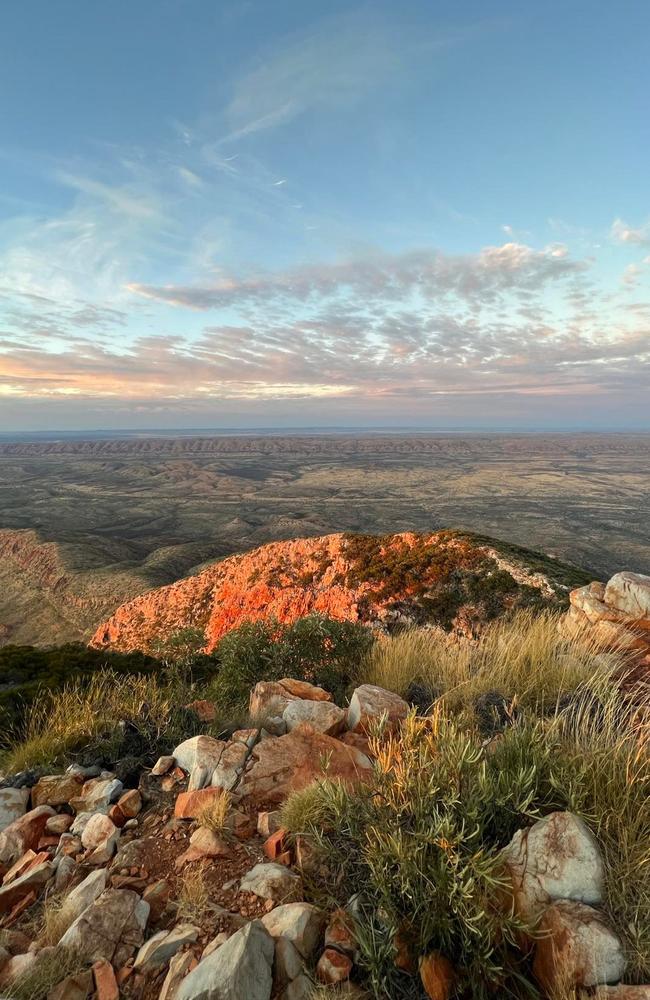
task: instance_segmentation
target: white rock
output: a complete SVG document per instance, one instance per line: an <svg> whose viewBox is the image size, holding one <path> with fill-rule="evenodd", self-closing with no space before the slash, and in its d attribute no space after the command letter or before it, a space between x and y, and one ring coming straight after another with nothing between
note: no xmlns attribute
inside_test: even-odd
<svg viewBox="0 0 650 1000"><path fill-rule="evenodd" d="M4 830L16 819L25 814L30 795L29 789L7 788L2 788L0 791L0 832Z"/></svg>
<svg viewBox="0 0 650 1000"><path fill-rule="evenodd" d="M226 746L224 742L205 735L198 735L185 740L174 749L173 756L177 765L190 774L197 765L204 769L211 775L217 765Z"/></svg>
<svg viewBox="0 0 650 1000"><path fill-rule="evenodd" d="M221 788L227 791L232 791L237 784L250 754L250 749L245 743L237 742L231 742L226 747L219 761L212 774L211 782L212 786Z"/></svg>
<svg viewBox="0 0 650 1000"><path fill-rule="evenodd" d="M348 729L357 732L367 732L373 724L384 718L388 727L393 728L408 714L409 706L403 699L394 693L374 685L365 684L355 689L351 698L347 714Z"/></svg>
<svg viewBox="0 0 650 1000"><path fill-rule="evenodd" d="M629 572L622 572L614 575L606 585L604 600L605 604L629 615L635 620L650 619L650 576Z"/></svg>
<svg viewBox="0 0 650 1000"><path fill-rule="evenodd" d="M295 902L278 906L262 918L262 922L268 931L274 939L285 937L291 941L304 958L309 958L313 953L320 942L323 923L323 917L319 910L312 904L304 902Z"/></svg>
<svg viewBox="0 0 650 1000"><path fill-rule="evenodd" d="M143 900L134 891L123 889L108 889L87 908L68 929L59 942L60 947L70 949L78 953L80 961L89 963L104 959L119 967L125 963L142 943L150 908L148 903Z"/></svg>
<svg viewBox="0 0 650 1000"><path fill-rule="evenodd" d="M165 756L160 756L150 772L154 776L162 776L166 774L171 770L175 763L175 758L170 755Z"/></svg>
<svg viewBox="0 0 650 1000"><path fill-rule="evenodd" d="M276 940L274 975L276 986L285 986L304 972L304 960L293 943L287 938L281 937Z"/></svg>
<svg viewBox="0 0 650 1000"><path fill-rule="evenodd" d="M68 927L91 906L104 891L106 887L108 875L106 869L97 869L89 874L83 881L68 893L61 908L61 917Z"/></svg>
<svg viewBox="0 0 650 1000"><path fill-rule="evenodd" d="M562 899L591 904L599 904L603 898L604 866L598 845L591 831L579 817L567 812L557 812L548 815L528 829L517 831L503 852L503 857L512 880L515 911L523 920L534 920L550 901Z"/></svg>
<svg viewBox="0 0 650 1000"><path fill-rule="evenodd" d="M148 971L166 964L184 945L195 942L199 934L199 929L191 924L185 923L176 925L172 930L164 930L155 934L142 945L135 960L134 967L142 971Z"/></svg>
<svg viewBox="0 0 650 1000"><path fill-rule="evenodd" d="M289 732L298 725L304 722L311 724L316 730L331 735L337 735L345 726L346 712L331 702L320 702L302 699L296 699L288 704L283 713L283 718Z"/></svg>
<svg viewBox="0 0 650 1000"><path fill-rule="evenodd" d="M259 920L253 920L234 934L214 952L202 960L199 964L181 983L175 1000L247 1000L269 1000L272 988L272 967L274 955L274 946L272 938Z"/></svg>
<svg viewBox="0 0 650 1000"><path fill-rule="evenodd" d="M241 878L240 890L253 893L262 898L272 900L277 903L295 902L302 897L302 880L300 876L283 865L271 862L258 864Z"/></svg>

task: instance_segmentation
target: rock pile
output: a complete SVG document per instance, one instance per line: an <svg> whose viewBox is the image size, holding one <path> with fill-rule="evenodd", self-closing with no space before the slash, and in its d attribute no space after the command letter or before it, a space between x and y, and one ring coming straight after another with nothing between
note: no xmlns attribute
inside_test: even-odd
<svg viewBox="0 0 650 1000"><path fill-rule="evenodd" d="M47 1000L119 1000L309 1000L315 984L346 984L347 996L364 996L352 983L359 956L352 899L348 908L325 913L303 897L309 859L280 826L278 807L288 795L322 776L325 760L328 774L350 783L369 781L373 771L367 731L379 717L394 731L409 711L406 702L391 693L367 684L355 690L347 710L338 708L323 689L289 679L257 685L250 696L255 727L235 732L227 742L200 735L187 740L140 777L138 788L125 789L113 773L73 766L64 774L42 776L31 788L0 789L0 997L50 963L65 968L65 955L74 955L81 971L63 974ZM532 968L542 988L552 996L561 982L580 989L603 987L599 1000L649 1000L650 987L615 987L626 969L621 943L602 913L604 870L598 846L584 822L569 813L554 813L517 832L503 854L503 867L512 888L500 903L544 932L521 945L532 952ZM457 973L448 957L433 951L412 968L428 997L445 1000L452 995ZM41 932L26 935L25 913L39 900L48 917Z"/></svg>
<svg viewBox="0 0 650 1000"><path fill-rule="evenodd" d="M606 584L595 582L572 591L570 595L571 605L566 617L567 629L585 629L593 633L595 639L605 648L622 651L628 654L632 665L636 666L638 676L643 676L646 669L650 674L650 576L629 572L621 572L614 575Z"/></svg>

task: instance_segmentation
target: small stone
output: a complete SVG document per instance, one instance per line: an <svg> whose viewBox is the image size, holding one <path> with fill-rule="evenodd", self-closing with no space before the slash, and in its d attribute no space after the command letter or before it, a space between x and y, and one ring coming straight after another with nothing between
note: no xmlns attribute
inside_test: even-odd
<svg viewBox="0 0 650 1000"><path fill-rule="evenodd" d="M262 918L262 922L273 938L287 937L293 943L304 958L309 958L316 949L320 940L323 922L322 914L314 905L304 902L295 902L278 906Z"/></svg>
<svg viewBox="0 0 650 1000"><path fill-rule="evenodd" d="M453 966L446 957L435 951L420 959L419 965L420 977L427 996L433 1000L448 1000L453 989L456 977Z"/></svg>
<svg viewBox="0 0 650 1000"><path fill-rule="evenodd" d="M281 827L280 818L281 814L279 810L273 811L263 811L258 814L257 823L257 831L259 835L266 839L278 831Z"/></svg>
<svg viewBox="0 0 650 1000"><path fill-rule="evenodd" d="M185 923L176 925L173 929L168 931L164 930L155 934L144 943L137 954L133 968L148 972L169 962L170 958L187 945L195 942L199 934L199 929L191 924Z"/></svg>
<svg viewBox="0 0 650 1000"><path fill-rule="evenodd" d="M46 833L57 835L67 832L70 828L73 822L73 817L67 814L63 813L48 818L45 828Z"/></svg>
<svg viewBox="0 0 650 1000"><path fill-rule="evenodd" d="M62 775L48 776L41 777L37 783L32 789L31 798L33 807L41 805L59 806L66 804L80 793L84 781L79 775L66 773Z"/></svg>
<svg viewBox="0 0 650 1000"><path fill-rule="evenodd" d="M302 881L300 876L281 865L273 863L259 863L240 880L240 891L250 892L262 898L278 903L294 902L302 898Z"/></svg>
<svg viewBox="0 0 650 1000"><path fill-rule="evenodd" d="M319 980L324 983L331 984L341 983L349 978L353 964L349 956L342 953L332 948L326 948L319 960L316 967L316 972Z"/></svg>
<svg viewBox="0 0 650 1000"><path fill-rule="evenodd" d="M171 884L165 880L159 880L145 887L141 897L150 905L150 921L155 924L160 920L168 904L171 893Z"/></svg>
<svg viewBox="0 0 650 1000"><path fill-rule="evenodd" d="M99 960L92 965L92 969L97 997L97 1000L119 1000L119 988L117 983L112 965L106 960Z"/></svg>
<svg viewBox="0 0 650 1000"><path fill-rule="evenodd" d="M151 770L151 775L156 776L162 776L166 774L171 770L175 763L175 760L173 756L161 756Z"/></svg>

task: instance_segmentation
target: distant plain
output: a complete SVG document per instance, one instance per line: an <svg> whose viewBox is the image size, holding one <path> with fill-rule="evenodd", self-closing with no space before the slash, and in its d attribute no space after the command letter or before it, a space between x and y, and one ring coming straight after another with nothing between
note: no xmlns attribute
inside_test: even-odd
<svg viewBox="0 0 650 1000"><path fill-rule="evenodd" d="M621 568L650 573L650 434L575 434L443 435L418 434L312 435L134 437L0 442L0 642L52 643L84 637L124 599L187 575L206 562L274 540L339 531L383 532L464 528L539 550L581 567L602 578Z"/></svg>

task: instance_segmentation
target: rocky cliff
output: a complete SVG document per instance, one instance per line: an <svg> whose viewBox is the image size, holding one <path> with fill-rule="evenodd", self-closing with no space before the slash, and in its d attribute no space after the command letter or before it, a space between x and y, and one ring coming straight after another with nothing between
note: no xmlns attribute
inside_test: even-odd
<svg viewBox="0 0 650 1000"><path fill-rule="evenodd" d="M194 627L203 630L206 650L211 652L224 634L245 621L274 618L288 623L316 611L335 618L388 627L402 623L432 623L473 636L483 623L515 606L565 606L570 588L588 581L580 572L541 555L460 532L442 531L428 534L402 533L382 536L337 534L268 544L209 566L203 572L140 596L122 606L98 628L91 642L95 646L130 650L135 648L150 649L183 628Z"/></svg>

